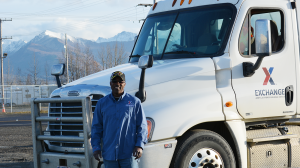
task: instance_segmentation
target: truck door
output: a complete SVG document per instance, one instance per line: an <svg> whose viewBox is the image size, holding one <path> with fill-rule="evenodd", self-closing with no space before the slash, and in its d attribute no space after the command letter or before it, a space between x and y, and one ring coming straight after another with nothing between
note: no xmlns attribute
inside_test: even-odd
<svg viewBox="0 0 300 168"><path fill-rule="evenodd" d="M291 8L285 3L281 3L284 1L270 1L246 0L242 7L234 29L230 46L230 55L232 62L232 86L236 94L237 108L240 114L245 118L256 118L282 116L292 115L296 113L296 96L294 96L296 92L296 80L295 55L292 22L291 18ZM264 58L260 67L256 70L254 75L250 77L244 77L243 72L243 62L250 62L255 63L257 59L255 47L255 22L259 19L267 19L271 21L271 33L272 55ZM257 8L248 8L253 6L260 6Z"/></svg>

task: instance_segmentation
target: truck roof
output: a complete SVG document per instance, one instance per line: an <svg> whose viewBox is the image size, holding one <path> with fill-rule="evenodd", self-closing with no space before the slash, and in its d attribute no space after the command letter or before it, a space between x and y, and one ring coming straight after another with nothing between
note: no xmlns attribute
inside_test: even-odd
<svg viewBox="0 0 300 168"><path fill-rule="evenodd" d="M196 7L200 6L217 4L230 3L234 5L238 3L239 1L240 0L165 0L161 1L158 1L156 6L154 10L153 11L153 6L149 12L149 15L157 13L165 12L175 10L189 8ZM173 2L175 2L176 1L176 2L173 7ZM182 1L183 1L182 6L181 3ZM192 3L189 3L190 2Z"/></svg>

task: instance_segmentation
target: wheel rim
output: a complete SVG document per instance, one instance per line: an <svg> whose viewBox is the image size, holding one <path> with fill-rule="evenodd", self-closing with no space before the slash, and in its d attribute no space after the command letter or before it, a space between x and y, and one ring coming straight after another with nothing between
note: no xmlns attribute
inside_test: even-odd
<svg viewBox="0 0 300 168"><path fill-rule="evenodd" d="M214 150L210 148L203 148L199 150L198 150L192 157L189 163L189 168L224 168L223 160L222 159L219 153Z"/></svg>

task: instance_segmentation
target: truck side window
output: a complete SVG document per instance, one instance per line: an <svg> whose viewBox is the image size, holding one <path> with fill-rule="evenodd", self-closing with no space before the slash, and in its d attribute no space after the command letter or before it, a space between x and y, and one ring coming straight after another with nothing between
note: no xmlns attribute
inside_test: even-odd
<svg viewBox="0 0 300 168"><path fill-rule="evenodd" d="M280 10L276 9L254 9L249 13L251 13L250 18L250 25L249 27L248 15L245 20L240 34L239 45L239 50L242 55L247 56L251 55L255 55L255 24L256 20L261 19L267 19L271 21L271 33L272 51L273 53L279 51L283 48L284 44L284 25L283 14Z"/></svg>
<svg viewBox="0 0 300 168"><path fill-rule="evenodd" d="M260 10L252 10L251 13L251 25L253 28L255 33L255 24L256 20L261 19L267 19L271 21L271 36L272 48L272 52L276 52L280 51L283 47L283 34L284 36L283 29L283 22L284 24L282 12L278 10L264 10L258 9Z"/></svg>
<svg viewBox="0 0 300 168"><path fill-rule="evenodd" d="M242 27L242 28L239 39L239 50L242 55L249 55L249 30L248 32L249 26L249 19L248 14L247 16Z"/></svg>

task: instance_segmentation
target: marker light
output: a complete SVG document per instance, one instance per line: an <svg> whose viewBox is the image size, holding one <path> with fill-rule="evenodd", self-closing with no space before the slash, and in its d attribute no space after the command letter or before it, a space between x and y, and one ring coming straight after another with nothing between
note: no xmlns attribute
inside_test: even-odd
<svg viewBox="0 0 300 168"><path fill-rule="evenodd" d="M176 4L177 0L174 0L172 6L172 7Z"/></svg>
<svg viewBox="0 0 300 168"><path fill-rule="evenodd" d="M157 1L153 6L153 9L154 11L157 5Z"/></svg>
<svg viewBox="0 0 300 168"><path fill-rule="evenodd" d="M232 105L234 104L230 101L226 102L225 106L228 107L234 106Z"/></svg>
<svg viewBox="0 0 300 168"><path fill-rule="evenodd" d="M147 120L147 126L148 134L147 137L149 143L151 140L154 128L154 120L150 118L146 118Z"/></svg>
<svg viewBox="0 0 300 168"><path fill-rule="evenodd" d="M181 5L182 5L184 1L185 0L181 0L180 6Z"/></svg>
<svg viewBox="0 0 300 168"><path fill-rule="evenodd" d="M189 0L189 4L191 4L192 0Z"/></svg>

